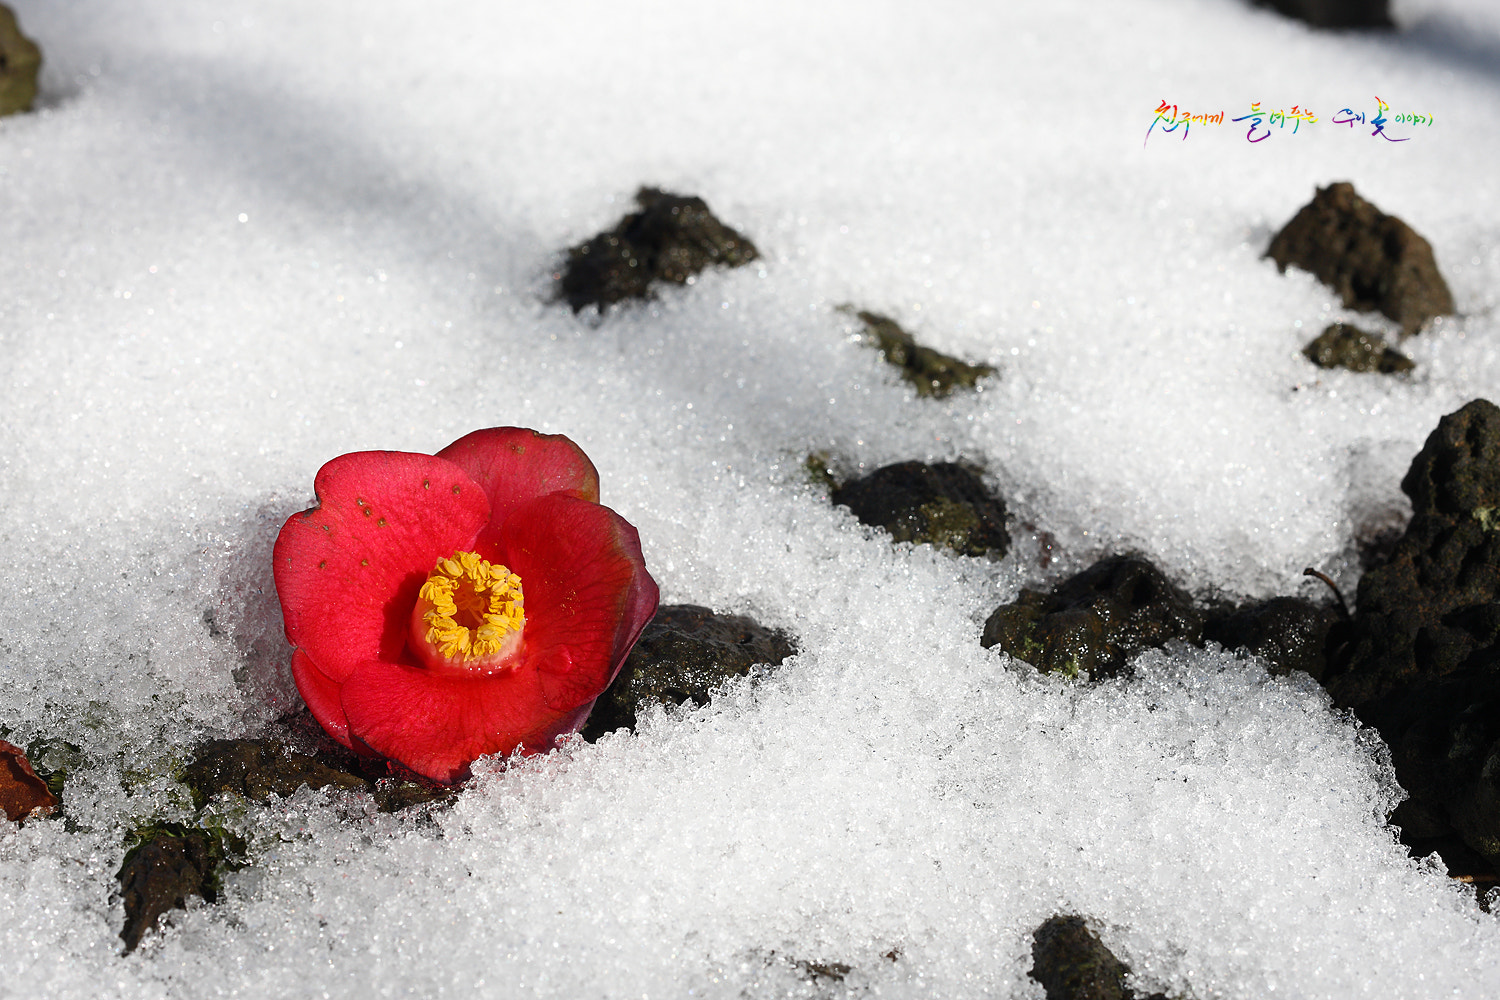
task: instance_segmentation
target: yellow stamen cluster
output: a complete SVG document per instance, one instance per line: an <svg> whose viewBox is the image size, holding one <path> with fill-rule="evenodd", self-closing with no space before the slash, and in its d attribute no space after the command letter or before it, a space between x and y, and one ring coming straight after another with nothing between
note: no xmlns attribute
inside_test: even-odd
<svg viewBox="0 0 1500 1000"><path fill-rule="evenodd" d="M474 552L462 552L440 559L419 592L419 600L429 607L420 615L427 628L425 638L446 660L474 660L499 653L510 635L520 631L524 623L523 600L520 577L503 565L491 564Z"/></svg>

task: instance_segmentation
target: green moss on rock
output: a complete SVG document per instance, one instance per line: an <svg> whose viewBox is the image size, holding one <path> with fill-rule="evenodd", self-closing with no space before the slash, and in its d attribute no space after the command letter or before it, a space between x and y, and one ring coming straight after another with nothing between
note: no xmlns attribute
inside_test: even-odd
<svg viewBox="0 0 1500 1000"><path fill-rule="evenodd" d="M880 350L887 362L899 369L903 378L914 386L919 396L940 398L948 396L956 389L975 389L979 380L997 372L993 366L966 362L920 344L893 319L871 311L859 311L854 314L864 323L867 339ZM842 307L845 312L853 311L851 307Z"/></svg>
<svg viewBox="0 0 1500 1000"><path fill-rule="evenodd" d="M970 556L1003 557L1010 543L1003 500L989 491L975 473L960 464L906 462L880 468L868 476L845 483L829 495L832 503L848 507L862 523L885 529L895 541L928 544Z"/></svg>
<svg viewBox="0 0 1500 1000"><path fill-rule="evenodd" d="M998 607L987 619L980 642L985 648L997 647L1043 671L1073 677L1086 670L1093 679L1118 674L1129 658L1144 649L1158 647L1173 639L1201 643L1206 618L1185 592L1171 583L1154 565L1137 556L1121 555L1102 560L1046 593L1024 589L1014 602Z"/></svg>
<svg viewBox="0 0 1500 1000"><path fill-rule="evenodd" d="M33 105L37 90L37 78L41 63L41 51L34 42L22 34L14 14L7 6L0 4L0 116L29 111Z"/></svg>
<svg viewBox="0 0 1500 1000"><path fill-rule="evenodd" d="M1341 367L1355 372L1368 373L1394 374L1412 370L1416 366L1410 359L1385 343L1380 337L1349 324L1336 323L1330 325L1303 349L1303 354L1317 366L1327 369Z"/></svg>
<svg viewBox="0 0 1500 1000"><path fill-rule="evenodd" d="M576 313L592 305L602 311L613 304L630 299L647 299L654 283L688 284L708 266L738 267L759 257L758 251L749 239L720 221L700 197L678 195L643 186L634 197L641 210L627 215L613 228L569 249L566 265L558 275L558 294Z"/></svg>

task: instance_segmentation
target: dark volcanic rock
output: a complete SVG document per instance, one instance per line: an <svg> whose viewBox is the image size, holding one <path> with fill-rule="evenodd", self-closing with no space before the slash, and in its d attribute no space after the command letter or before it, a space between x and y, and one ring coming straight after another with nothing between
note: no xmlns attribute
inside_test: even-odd
<svg viewBox="0 0 1500 1000"><path fill-rule="evenodd" d="M41 62L41 52L34 42L22 34L12 10L0 3L0 116L31 110L37 88L36 81Z"/></svg>
<svg viewBox="0 0 1500 1000"><path fill-rule="evenodd" d="M1176 639L1198 644L1202 641L1205 617L1185 592L1171 583L1155 566L1138 556L1118 555L1103 560L1058 585L1050 594L1024 589L1016 602L998 607L987 619L981 641L986 648L998 645L1007 653L1032 664L1044 672L1059 672L1072 676L1086 670L1093 679L1118 673L1132 655Z"/></svg>
<svg viewBox="0 0 1500 1000"><path fill-rule="evenodd" d="M973 389L979 379L995 374L995 369L990 365L968 363L916 343L913 337L891 318L868 311L860 311L855 314L865 324L867 337L877 346L888 362L900 370L903 378L914 386L919 396L940 398L948 396L957 388Z"/></svg>
<svg viewBox="0 0 1500 1000"><path fill-rule="evenodd" d="M602 310L618 301L648 298L652 281L685 284L710 265L739 266L757 258L759 253L748 239L718 220L700 197L680 196L645 187L635 194L640 211L625 216L616 227L570 249L565 269L559 276L559 295L577 312L592 304Z"/></svg>
<svg viewBox="0 0 1500 1000"><path fill-rule="evenodd" d="M1409 371L1416 367L1409 358L1389 346L1380 337L1349 324L1337 323L1330 325L1303 349L1303 355L1323 369L1342 367L1355 372L1391 374Z"/></svg>
<svg viewBox="0 0 1500 1000"><path fill-rule="evenodd" d="M218 870L226 864L230 850L222 835L174 823L162 823L137 833L138 843L126 854L118 875L125 915L121 936L127 953L134 950L147 930L155 927L160 916L171 909L185 907L189 897L197 895L209 902L216 901L219 884Z"/></svg>
<svg viewBox="0 0 1500 1000"><path fill-rule="evenodd" d="M634 728L638 707L646 703L679 704L691 701L699 705L707 704L711 691L729 678L747 675L755 664L778 665L796 649L786 634L763 627L747 617L715 614L710 609L692 605L661 606L652 621L648 623L613 684L598 700L581 735L590 742L619 728Z"/></svg>
<svg viewBox="0 0 1500 1000"><path fill-rule="evenodd" d="M1003 557L1010 544L1003 501L988 491L978 476L961 465L950 463L927 464L913 461L883 467L865 477L848 482L831 493L830 502L848 507L862 523L886 529L897 542L925 543L948 548L962 555Z"/></svg>
<svg viewBox="0 0 1500 1000"><path fill-rule="evenodd" d="M1228 649L1242 648L1268 661L1272 675L1283 675L1298 669L1321 681L1326 669L1326 649L1330 631L1342 616L1338 607L1321 606L1302 598L1284 596L1242 606L1220 609L1210 613L1204 627L1203 639L1218 643Z"/></svg>
<svg viewBox="0 0 1500 1000"><path fill-rule="evenodd" d="M1359 196L1349 182L1338 182L1320 190L1273 239L1265 255L1274 259L1282 272L1291 264L1310 272L1340 295L1345 307L1363 311L1378 311L1401 325L1405 334L1415 333L1430 317L1452 314L1455 307L1448 287L1437 268L1430 244L1400 219L1387 215Z"/></svg>
<svg viewBox="0 0 1500 1000"><path fill-rule="evenodd" d="M438 785L409 772L393 773L390 763L376 758L363 758L334 747L315 756L290 750L273 740L214 740L200 747L196 759L184 769L182 778L189 787L197 809L220 792L231 792L255 801L265 801L273 794L287 798L304 784L315 790L330 786L343 790L371 790L381 811L394 812L412 805L453 798L457 793L455 788Z"/></svg>
<svg viewBox="0 0 1500 1000"><path fill-rule="evenodd" d="M1377 728L1391 747L1398 779L1415 800L1407 814L1422 816L1425 836L1441 836L1443 822L1493 865L1500 865L1500 408L1486 400L1476 400L1441 420L1400 484L1413 503L1414 515L1387 563L1367 573L1360 582L1354 619L1329 671L1327 686L1339 706L1352 708L1363 721Z"/></svg>
<svg viewBox="0 0 1500 1000"><path fill-rule="evenodd" d="M1354 27L1393 27L1389 12L1389 0L1256 0L1260 5L1270 7L1287 16L1299 19L1315 27L1337 28Z"/></svg>
<svg viewBox="0 0 1500 1000"><path fill-rule="evenodd" d="M1029 971L1030 977L1044 987L1047 1000L1133 1000L1138 995L1124 982L1131 971L1098 938L1081 917L1059 915L1046 920L1033 934L1033 966ZM1162 994L1153 994L1142 1000L1164 1000Z"/></svg>
<svg viewBox="0 0 1500 1000"><path fill-rule="evenodd" d="M311 756L287 751L272 740L213 740L199 748L196 758L183 772L183 780L188 785L198 809L220 792L234 792L255 801L265 801L271 794L288 797L304 784L316 789L331 785L337 788L367 790L372 785L362 777L327 766Z"/></svg>

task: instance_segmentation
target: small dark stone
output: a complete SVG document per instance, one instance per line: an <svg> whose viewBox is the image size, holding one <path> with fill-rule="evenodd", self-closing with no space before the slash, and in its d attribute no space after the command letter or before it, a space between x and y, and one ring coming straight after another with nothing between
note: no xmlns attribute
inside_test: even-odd
<svg viewBox="0 0 1500 1000"><path fill-rule="evenodd" d="M792 963L803 975L806 980L813 982L826 981L831 983L844 981L853 968L845 963L833 961L811 961L796 959L791 959Z"/></svg>
<svg viewBox="0 0 1500 1000"><path fill-rule="evenodd" d="M185 768L182 776L198 809L220 792L231 792L242 795L253 801L266 801L272 794L288 797L304 784L314 789L330 786L352 790L369 790L372 784L364 778L326 765L311 756L289 751L271 740L213 740L200 748L194 761Z"/></svg>
<svg viewBox="0 0 1500 1000"><path fill-rule="evenodd" d="M902 377L914 386L920 397L946 398L955 388L974 389L979 379L995 374L996 369L989 365L968 363L916 343L913 337L891 318L868 311L859 311L856 315L865 324L867 337L872 340L890 364L900 369Z"/></svg>
<svg viewBox="0 0 1500 1000"><path fill-rule="evenodd" d="M1317 604L1302 598L1282 596L1251 604L1220 609L1210 613L1204 628L1203 639L1218 643L1228 649L1245 649L1269 662L1271 674L1283 675L1299 669L1321 681L1326 668L1326 650L1330 631L1343 617L1337 607Z"/></svg>
<svg viewBox="0 0 1500 1000"><path fill-rule="evenodd" d="M924 543L948 548L962 555L1003 557L1009 546L1004 502L986 488L978 476L961 465L950 463L927 464L913 461L883 467L863 478L849 481L830 494L831 503L848 507L862 523L887 530L896 542Z"/></svg>
<svg viewBox="0 0 1500 1000"><path fill-rule="evenodd" d="M987 648L995 646L1047 673L1060 672L1072 677L1085 670L1094 679L1118 674L1131 656L1146 649L1160 647L1173 638L1196 644L1202 641L1205 617L1185 592L1171 583L1153 564L1137 556L1117 555L1100 561L1046 593L1023 589L1016 602L998 607L987 619L980 643Z"/></svg>
<svg viewBox="0 0 1500 1000"><path fill-rule="evenodd" d="M703 269L712 265L738 267L760 256L751 241L718 220L700 197L674 195L652 188L640 188L635 197L642 210L626 215L614 228L568 250L568 262L559 277L559 295L576 313L591 305L601 310L623 300L648 298L652 281L686 284Z"/></svg>
<svg viewBox="0 0 1500 1000"><path fill-rule="evenodd" d="M1431 317L1453 314L1454 306L1450 290L1437 268L1430 244L1400 219L1386 214L1358 195L1350 182L1339 182L1317 190L1316 194L1271 241L1267 253L1283 272L1291 264L1308 271L1339 294L1345 307L1362 311L1378 311L1399 324L1406 334L1415 333Z"/></svg>
<svg viewBox="0 0 1500 1000"><path fill-rule="evenodd" d="M1316 365L1326 369L1342 367L1355 372L1393 374L1412 370L1415 366L1411 359L1387 345L1380 337L1349 324L1337 323L1330 325L1303 349L1303 354Z"/></svg>
<svg viewBox="0 0 1500 1000"><path fill-rule="evenodd" d="M185 907L188 897L196 895L211 903L216 901L219 887L219 869L228 865L232 853L244 847L221 833L174 823L160 823L136 832L136 844L127 853L118 874L125 916L121 937L127 954L135 949L146 932L156 926L160 916L171 909Z"/></svg>
<svg viewBox="0 0 1500 1000"><path fill-rule="evenodd" d="M16 18L8 6L0 3L0 116L31 110L37 89L37 77L41 63L41 53L35 43L21 33Z"/></svg>
<svg viewBox="0 0 1500 1000"><path fill-rule="evenodd" d="M1030 977L1044 987L1047 1000L1135 1000L1137 994L1125 984L1131 970L1107 948L1080 916L1060 915L1046 920L1033 934L1033 966L1029 971ZM1161 994L1153 994L1142 1000L1164 1000Z"/></svg>
<svg viewBox="0 0 1500 1000"><path fill-rule="evenodd" d="M1389 0L1256 0L1260 5L1270 7L1287 16L1299 19L1313 26L1327 28L1394 27L1389 11Z"/></svg>
<svg viewBox="0 0 1500 1000"><path fill-rule="evenodd" d="M708 702L711 691L729 678L747 675L756 664L778 665L795 652L795 646L785 633L765 628L747 617L716 614L707 608L691 605L661 606L652 621L647 624L616 679L596 703L582 734L590 743L612 730L635 727L637 709L645 703L680 704L691 701L700 706Z"/></svg>
<svg viewBox="0 0 1500 1000"><path fill-rule="evenodd" d="M409 807L431 803L449 803L460 793L456 787L437 784L417 775L405 778L386 778L376 781L374 795L379 811L387 813L398 812Z"/></svg>
<svg viewBox="0 0 1500 1000"><path fill-rule="evenodd" d="M1413 517L1386 563L1364 574L1359 586L1354 617L1329 666L1326 685L1338 706L1352 708L1362 721L1376 728L1391 748L1397 777L1416 803L1406 813L1418 818L1421 838L1442 837L1444 824L1493 865L1500 868L1500 515L1500 408L1481 398L1442 418L1400 484L1413 503Z"/></svg>

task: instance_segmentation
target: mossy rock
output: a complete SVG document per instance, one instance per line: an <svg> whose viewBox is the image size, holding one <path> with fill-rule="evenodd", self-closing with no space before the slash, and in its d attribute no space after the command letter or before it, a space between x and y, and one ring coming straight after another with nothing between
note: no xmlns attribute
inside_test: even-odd
<svg viewBox="0 0 1500 1000"><path fill-rule="evenodd" d="M1278 676L1301 670L1320 681L1326 672L1329 638L1333 630L1343 619L1343 611L1335 605L1319 604L1302 597L1279 596L1267 600L1217 608L1209 612L1203 632L1204 640L1216 642L1228 649L1243 649L1267 661L1270 673Z"/></svg>
<svg viewBox="0 0 1500 1000"><path fill-rule="evenodd" d="M738 267L759 257L758 251L749 239L720 221L701 198L673 194L643 186L634 197L641 210L624 216L615 227L569 249L566 265L558 277L558 294L576 313L591 305L603 312L608 306L630 299L642 300L651 296L653 283L688 284L704 269L711 266Z"/></svg>
<svg viewBox="0 0 1500 1000"><path fill-rule="evenodd" d="M883 467L864 477L847 482L830 493L831 503L848 507L862 523L887 530L894 541L928 544L964 555L1002 558L1010 545L1004 501L989 490L972 470L956 463L929 464L913 461Z"/></svg>
<svg viewBox="0 0 1500 1000"><path fill-rule="evenodd" d="M744 616L717 614L708 608L692 605L662 605L651 622L647 624L614 682L598 700L581 734L590 742L611 731L634 728L638 710L647 703L706 705L713 690L729 679L747 675L757 664L778 665L795 652L795 645L786 633L769 629Z"/></svg>
<svg viewBox="0 0 1500 1000"><path fill-rule="evenodd" d="M986 620L980 643L987 648L996 646L1044 672L1076 676L1085 671L1094 679L1118 674L1131 656L1148 648L1157 648L1174 639L1201 644L1206 617L1185 592L1173 584L1151 562L1134 555L1118 555L1100 561L1046 593L1024 589L1015 602L998 607Z"/></svg>
<svg viewBox="0 0 1500 1000"><path fill-rule="evenodd" d="M192 794L195 807L200 809L216 795L227 792L241 795L252 801L267 801L272 794L287 798L305 784L313 790L329 786L351 790L367 790L372 786L365 778L329 766L308 755L288 751L278 743L263 739L213 740L198 748L194 760L184 770L182 777Z"/></svg>
<svg viewBox="0 0 1500 1000"><path fill-rule="evenodd" d="M1412 370L1415 366L1411 359L1388 345L1379 337L1350 324L1336 323L1330 325L1303 349L1303 354L1318 367L1329 369L1339 367L1361 373L1397 374Z"/></svg>
<svg viewBox="0 0 1500 1000"><path fill-rule="evenodd" d="M893 319L871 311L859 311L854 314L863 322L867 339L880 350L886 361L897 368L904 379L914 386L920 397L946 398L956 389L975 389L980 379L996 374L996 368L985 364L971 364L920 344ZM852 308L845 306L842 311L853 312Z"/></svg>
<svg viewBox="0 0 1500 1000"><path fill-rule="evenodd" d="M244 853L245 843L222 830L168 822L151 824L132 832L131 845L117 875L125 916L121 937L127 954L136 948L147 931L157 926L160 917L172 909L184 908L191 896L199 896L211 904L217 900L222 872L238 867L238 858Z"/></svg>
<svg viewBox="0 0 1500 1000"><path fill-rule="evenodd" d="M1048 919L1033 932L1033 965L1027 974L1044 988L1046 1000L1136 1000L1138 994L1126 984L1131 970L1106 947L1082 917L1074 915L1059 915ZM1140 1000L1167 1000L1163 994L1154 993Z"/></svg>
<svg viewBox="0 0 1500 1000"><path fill-rule="evenodd" d="M411 775L392 775L387 762L360 758L350 753L325 752L314 755L297 752L272 739L213 740L198 748L194 760L183 770L182 779L191 791L195 807L200 809L214 796L224 793L238 794L252 801L265 802L273 795L287 798L305 784L312 789L330 788L372 792L381 811L392 812L417 804L452 799L458 791Z"/></svg>
<svg viewBox="0 0 1500 1000"><path fill-rule="evenodd" d="M37 78L41 63L41 51L34 42L22 34L14 14L7 6L0 4L0 116L30 111L37 92Z"/></svg>

